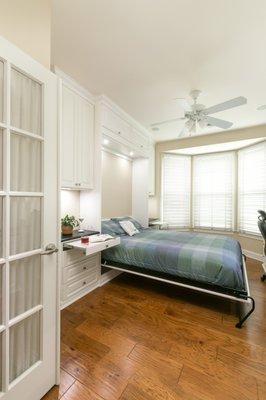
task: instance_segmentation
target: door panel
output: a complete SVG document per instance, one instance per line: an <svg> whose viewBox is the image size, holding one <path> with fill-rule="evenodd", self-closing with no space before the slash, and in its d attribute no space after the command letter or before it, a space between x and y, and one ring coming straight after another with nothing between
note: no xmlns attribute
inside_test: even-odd
<svg viewBox="0 0 266 400"><path fill-rule="evenodd" d="M0 281L2 278L1 307L0 333L2 342L1 365L1 388L3 400L38 400L56 383L57 375L56 361L57 321L56 287L57 281L57 255L42 256L42 251L48 243L58 244L57 202L58 198L57 143L57 79L53 74L0 36L0 110L0 133L0 250Z"/></svg>
<svg viewBox="0 0 266 400"><path fill-rule="evenodd" d="M41 247L41 197L31 197L19 196L21 197L12 196L10 200L10 254L13 255L42 248Z"/></svg>
<svg viewBox="0 0 266 400"><path fill-rule="evenodd" d="M10 185L12 191L37 192L42 192L42 141L20 135L12 132L11 135L10 176Z"/></svg>
<svg viewBox="0 0 266 400"><path fill-rule="evenodd" d="M2 123L3 119L3 115L4 101L3 103L4 95L4 64L0 59L0 120Z"/></svg>
<svg viewBox="0 0 266 400"><path fill-rule="evenodd" d="M33 308L41 303L41 256L39 255L29 257L13 261L10 264L10 296L9 313L11 319Z"/></svg>
<svg viewBox="0 0 266 400"><path fill-rule="evenodd" d="M42 85L28 76L12 68L11 73L11 126L28 131L37 135L42 135Z"/></svg>
<svg viewBox="0 0 266 400"><path fill-rule="evenodd" d="M39 361L41 356L40 347L40 313L36 313L16 324L10 328L10 345L9 380L10 384L24 372L26 371L38 361Z"/></svg>

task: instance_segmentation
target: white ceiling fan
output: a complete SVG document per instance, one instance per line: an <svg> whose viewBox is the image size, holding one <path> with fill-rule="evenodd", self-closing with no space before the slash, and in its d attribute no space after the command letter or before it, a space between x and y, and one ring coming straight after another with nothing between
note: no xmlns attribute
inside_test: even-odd
<svg viewBox="0 0 266 400"><path fill-rule="evenodd" d="M245 97L241 96L210 107L205 108L204 104L199 104L197 100L202 91L195 89L190 92L190 96L193 100L193 104L191 106L187 100L182 98L178 98L182 107L184 110L184 117L176 118L151 124L151 127L156 129L159 125L167 124L181 120L186 120L185 125L179 136L180 137L187 136L191 136L192 134L197 132L197 128L199 127L203 129L208 126L213 126L218 127L222 129L227 129L231 127L234 123L228 121L210 116L212 114L236 107L243 105L247 103L247 99Z"/></svg>

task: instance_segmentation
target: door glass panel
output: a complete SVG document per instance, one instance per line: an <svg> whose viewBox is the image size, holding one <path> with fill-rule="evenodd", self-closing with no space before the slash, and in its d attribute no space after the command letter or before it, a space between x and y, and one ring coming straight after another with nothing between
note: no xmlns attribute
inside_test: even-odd
<svg viewBox="0 0 266 400"><path fill-rule="evenodd" d="M3 264L1 264L0 267L0 325L4 324L3 323L3 308L2 310L3 304L3 296L2 298L3 294ZM1 361L1 357L0 359Z"/></svg>
<svg viewBox="0 0 266 400"><path fill-rule="evenodd" d="M24 136L12 133L11 136L11 158L10 162L11 176L11 190L14 191L41 192L41 149L42 143L38 140L33 139Z"/></svg>
<svg viewBox="0 0 266 400"><path fill-rule="evenodd" d="M4 64L1 60L0 63L0 121L3 122L3 116L4 100L3 102L4 96Z"/></svg>
<svg viewBox="0 0 266 400"><path fill-rule="evenodd" d="M3 189L3 162L4 164L3 157L3 130L0 129L0 191L4 190Z"/></svg>
<svg viewBox="0 0 266 400"><path fill-rule="evenodd" d="M3 258L3 198L4 197L0 196L0 258Z"/></svg>
<svg viewBox="0 0 266 400"><path fill-rule="evenodd" d="M14 261L10 263L10 318L13 318L18 315L32 308L40 303L41 285L41 255L37 255Z"/></svg>
<svg viewBox="0 0 266 400"><path fill-rule="evenodd" d="M39 313L37 313L15 325L10 328L10 349L9 372L10 374L9 379L10 383L33 365L40 360L40 317Z"/></svg>
<svg viewBox="0 0 266 400"><path fill-rule="evenodd" d="M19 197L15 196L10 198L10 251L11 255L20 253L40 248L41 246L41 199L38 197Z"/></svg>
<svg viewBox="0 0 266 400"><path fill-rule="evenodd" d="M2 364L0 361L0 393L2 390ZM0 360L2 360L2 345L3 347L2 340L2 334L0 334Z"/></svg>
<svg viewBox="0 0 266 400"><path fill-rule="evenodd" d="M12 69L11 74L11 125L17 128L19 128L36 134L41 135L42 95L42 87L40 84L29 77L14 69Z"/></svg>

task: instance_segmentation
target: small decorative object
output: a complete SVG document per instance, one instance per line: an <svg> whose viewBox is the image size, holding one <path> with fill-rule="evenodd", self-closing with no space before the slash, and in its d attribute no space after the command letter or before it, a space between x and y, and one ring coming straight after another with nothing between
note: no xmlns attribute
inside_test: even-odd
<svg viewBox="0 0 266 400"><path fill-rule="evenodd" d="M80 216L78 219L79 221L79 231L77 232L81 233L84 232L84 229L82 229L82 223L84 220L84 218Z"/></svg>
<svg viewBox="0 0 266 400"><path fill-rule="evenodd" d="M74 216L69 216L68 214L63 218L61 220L61 226L62 234L65 235L72 235L73 233L73 229L78 226L78 222L75 218Z"/></svg>
<svg viewBox="0 0 266 400"><path fill-rule="evenodd" d="M85 237L81 237L81 243L85 244L89 243L89 237L87 236L83 236Z"/></svg>

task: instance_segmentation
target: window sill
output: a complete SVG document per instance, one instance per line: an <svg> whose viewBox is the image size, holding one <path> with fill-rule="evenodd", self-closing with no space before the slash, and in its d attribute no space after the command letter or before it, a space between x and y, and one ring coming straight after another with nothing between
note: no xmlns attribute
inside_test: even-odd
<svg viewBox="0 0 266 400"><path fill-rule="evenodd" d="M262 241L262 237L259 235L255 235L242 233L236 232L236 234L237 234L241 237L243 237L255 240Z"/></svg>

